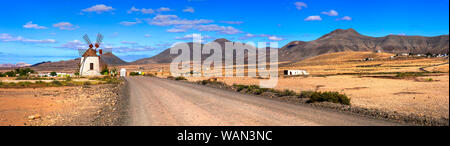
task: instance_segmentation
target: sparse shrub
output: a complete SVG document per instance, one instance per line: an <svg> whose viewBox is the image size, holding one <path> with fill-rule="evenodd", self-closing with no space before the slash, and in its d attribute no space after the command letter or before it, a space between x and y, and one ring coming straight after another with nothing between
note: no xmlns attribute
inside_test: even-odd
<svg viewBox="0 0 450 146"><path fill-rule="evenodd" d="M66 81L65 83L64 81L65 86L75 86L76 84L75 83L70 81Z"/></svg>
<svg viewBox="0 0 450 146"><path fill-rule="evenodd" d="M51 83L52 85L57 86L62 86L63 85L60 81L56 80L53 80Z"/></svg>
<svg viewBox="0 0 450 146"><path fill-rule="evenodd" d="M72 81L72 77L68 76L66 76L65 79L65 81Z"/></svg>
<svg viewBox="0 0 450 146"><path fill-rule="evenodd" d="M56 72L52 72L51 71L50 76L54 76L52 77L57 76L57 73Z"/></svg>
<svg viewBox="0 0 450 146"><path fill-rule="evenodd" d="M89 81L87 81L82 84L84 85L89 85L93 84Z"/></svg>
<svg viewBox="0 0 450 146"><path fill-rule="evenodd" d="M34 83L36 84L43 85L47 83L40 80L39 80Z"/></svg>
<svg viewBox="0 0 450 146"><path fill-rule="evenodd" d="M245 85L233 84L233 88L234 86L239 93L240 91L247 88L247 86Z"/></svg>
<svg viewBox="0 0 450 146"><path fill-rule="evenodd" d="M145 74L144 76L153 77L155 77L155 75L151 73L147 73L149 74Z"/></svg>
<svg viewBox="0 0 450 146"><path fill-rule="evenodd" d="M322 102L329 102L338 103L346 105L350 105L350 98L348 98L345 94L341 94L337 92L315 92L311 94L310 98L307 102L307 103Z"/></svg>
<svg viewBox="0 0 450 146"><path fill-rule="evenodd" d="M116 78L108 78L106 81L107 84L116 84L120 82L120 80Z"/></svg>
<svg viewBox="0 0 450 146"><path fill-rule="evenodd" d="M226 87L224 86L228 86L228 85L222 82L216 80L212 80L208 79L206 80L198 81L199 84L206 85L220 85Z"/></svg>
<svg viewBox="0 0 450 146"><path fill-rule="evenodd" d="M413 77L423 76L423 73L419 72L400 72L396 74L396 77L400 78L404 78Z"/></svg>
<svg viewBox="0 0 450 146"><path fill-rule="evenodd" d="M27 87L31 86L29 85L33 83L27 81L25 82L21 82L17 83L17 86L22 87Z"/></svg>
<svg viewBox="0 0 450 146"><path fill-rule="evenodd" d="M253 94L255 94L259 95L267 91L269 91L269 89L267 88L259 88L254 90L253 89Z"/></svg>
<svg viewBox="0 0 450 146"><path fill-rule="evenodd" d="M301 91L300 96L299 94L299 98L309 98L313 95L312 94L316 93L313 91Z"/></svg>
<svg viewBox="0 0 450 146"><path fill-rule="evenodd" d="M290 90L286 89L282 91L280 91L278 92L278 96L295 96L296 95L295 91Z"/></svg>
<svg viewBox="0 0 450 146"><path fill-rule="evenodd" d="M174 79L176 80L188 80L186 78L182 76L179 76Z"/></svg>
<svg viewBox="0 0 450 146"><path fill-rule="evenodd" d="M130 72L130 76L137 76L142 75L138 72Z"/></svg>
<svg viewBox="0 0 450 146"><path fill-rule="evenodd" d="M31 68L22 68L24 69L20 68L16 68L18 69L15 69L15 74L19 74L19 76L24 76L30 74L28 73L33 73L36 71L29 69Z"/></svg>
<svg viewBox="0 0 450 146"><path fill-rule="evenodd" d="M103 75L108 75L110 71L109 70L108 68L104 68L100 73Z"/></svg>
<svg viewBox="0 0 450 146"><path fill-rule="evenodd" d="M427 80L426 78L426 81L431 82L434 80L432 78L428 78Z"/></svg>
<svg viewBox="0 0 450 146"><path fill-rule="evenodd" d="M16 77L16 73L13 71L8 71L10 72L6 72L5 75L6 76L7 75L9 77Z"/></svg>

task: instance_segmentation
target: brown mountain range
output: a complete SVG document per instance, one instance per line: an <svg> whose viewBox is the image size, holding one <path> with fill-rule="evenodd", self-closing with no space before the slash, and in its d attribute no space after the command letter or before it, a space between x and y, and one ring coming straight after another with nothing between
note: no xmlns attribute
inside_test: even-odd
<svg viewBox="0 0 450 146"><path fill-rule="evenodd" d="M353 29L337 29L315 40L306 42L302 41L295 41L291 42L279 49L279 61L288 61L293 62L298 61L315 56L328 53L348 51L375 51L379 50L383 52L396 53L420 53L424 54L426 53L447 54L449 50L449 35L444 35L432 37L390 35L383 37L373 37L362 35L357 32ZM133 64L164 63L170 63L177 55L170 55L170 49L167 49L159 54L149 58L140 59L130 63ZM214 41L222 45L222 50L224 50L224 44L229 41L225 39L218 39ZM202 55L202 59L204 59L209 55ZM191 48L192 53L192 43L188 43Z"/></svg>
<svg viewBox="0 0 450 146"><path fill-rule="evenodd" d="M319 39L307 42L299 41L294 41L279 49L279 60L284 61L297 61L322 54L347 51L375 51L379 50L383 52L396 53L412 53L416 54L419 53L423 54L428 53L443 54L447 54L449 50L449 35L444 35L432 37L390 35L383 37L373 37L362 35L357 32L353 29L337 29L319 38Z"/></svg>

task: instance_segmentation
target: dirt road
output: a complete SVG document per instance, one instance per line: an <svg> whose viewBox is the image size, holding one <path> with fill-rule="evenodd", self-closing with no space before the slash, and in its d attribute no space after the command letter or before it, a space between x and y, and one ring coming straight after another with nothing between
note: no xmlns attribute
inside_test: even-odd
<svg viewBox="0 0 450 146"><path fill-rule="evenodd" d="M385 121L371 119L363 117L341 113L324 109L315 108L305 105L300 105L278 101L266 98L240 94L240 93L177 81L145 77L127 77L130 97L130 114L129 125L150 125L205 126L219 126L223 125L232 126L254 126L263 125L267 126L288 125L387 125L396 125L398 124Z"/></svg>

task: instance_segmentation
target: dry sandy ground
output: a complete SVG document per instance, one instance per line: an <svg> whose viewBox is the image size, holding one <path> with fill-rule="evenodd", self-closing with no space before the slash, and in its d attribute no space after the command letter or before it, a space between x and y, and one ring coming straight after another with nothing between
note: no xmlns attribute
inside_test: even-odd
<svg viewBox="0 0 450 146"><path fill-rule="evenodd" d="M350 97L352 106L366 107L407 114L411 113L430 116L439 118L442 117L449 118L449 73L436 76L420 77L423 78L431 78L434 80L430 82L422 81L425 79L412 80L414 79L391 79L345 75L321 77L305 77L279 78L276 89L290 89L298 92L307 90L330 91L337 91L344 93ZM245 84L247 85L254 84L258 86L260 79L245 77L239 78L219 78L218 81L224 82L229 85L236 84ZM187 80L194 81L201 80L207 78L197 78L191 77Z"/></svg>
<svg viewBox="0 0 450 146"><path fill-rule="evenodd" d="M117 95L115 92L115 85L92 85L90 86L66 87L31 88L22 88L18 89L12 88L0 88L0 126L4 126L47 125L109 125L116 117L112 116L110 121L105 121L101 117L106 114L111 114L103 112L111 108L113 108L116 103ZM34 119L29 116L35 116Z"/></svg>

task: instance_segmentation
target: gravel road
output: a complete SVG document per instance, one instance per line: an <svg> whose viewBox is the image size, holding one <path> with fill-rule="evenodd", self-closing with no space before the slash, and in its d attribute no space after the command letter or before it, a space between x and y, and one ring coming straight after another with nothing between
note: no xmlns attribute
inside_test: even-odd
<svg viewBox="0 0 450 146"><path fill-rule="evenodd" d="M154 78L146 77L127 77L126 79L128 84L130 100L130 108L128 124L139 126L156 126L160 125L171 126L267 126L287 126L291 125L300 126L313 126L324 125L328 126L339 125L345 126L347 125L358 126L371 125L375 126L390 125L398 125L398 124L386 121L379 120L323 109L313 107L305 105L289 103L262 97L246 95L239 93L185 82Z"/></svg>

